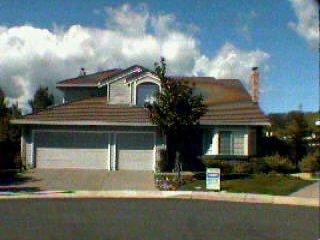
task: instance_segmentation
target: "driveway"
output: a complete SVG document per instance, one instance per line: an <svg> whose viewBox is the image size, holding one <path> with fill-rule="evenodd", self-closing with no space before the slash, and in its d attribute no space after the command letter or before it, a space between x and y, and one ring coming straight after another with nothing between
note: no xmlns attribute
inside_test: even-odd
<svg viewBox="0 0 320 240"><path fill-rule="evenodd" d="M150 171L119 171L109 172L105 170L100 170L50 169L33 169L24 174L22 178L17 179L17 180L7 184L0 184L0 191L11 190L15 191L24 190L28 191L51 190L90 190L94 191L107 190L157 190L154 186L153 173Z"/></svg>

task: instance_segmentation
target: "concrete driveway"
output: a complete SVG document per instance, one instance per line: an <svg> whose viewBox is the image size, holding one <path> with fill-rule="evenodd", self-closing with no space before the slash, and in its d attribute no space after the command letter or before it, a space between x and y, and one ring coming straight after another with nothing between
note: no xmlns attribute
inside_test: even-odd
<svg viewBox="0 0 320 240"><path fill-rule="evenodd" d="M0 185L0 191L9 190L11 189L17 191L25 189L33 191L42 190L91 190L95 191L106 190L157 190L154 186L153 173L150 171L121 171L109 172L105 170L56 169L33 169L24 174L23 178L6 185Z"/></svg>

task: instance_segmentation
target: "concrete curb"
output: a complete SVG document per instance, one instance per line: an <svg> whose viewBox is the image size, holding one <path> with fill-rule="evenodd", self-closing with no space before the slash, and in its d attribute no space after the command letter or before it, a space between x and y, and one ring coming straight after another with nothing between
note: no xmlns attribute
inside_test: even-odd
<svg viewBox="0 0 320 240"><path fill-rule="evenodd" d="M256 203L271 204L288 205L320 207L320 200L317 198L306 198L286 196L276 196L259 194L241 193L210 192L177 191L41 191L43 192L22 193L4 192L0 194L0 200L21 199L58 199L77 198L81 199L90 198L125 198L148 199L189 199L198 200L221 201L248 203Z"/></svg>

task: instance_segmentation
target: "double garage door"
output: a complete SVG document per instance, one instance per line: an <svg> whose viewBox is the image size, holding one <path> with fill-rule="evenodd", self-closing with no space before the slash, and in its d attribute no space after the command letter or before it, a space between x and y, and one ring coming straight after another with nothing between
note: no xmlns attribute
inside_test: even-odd
<svg viewBox="0 0 320 240"><path fill-rule="evenodd" d="M154 137L153 133L116 133L94 132L36 132L34 137L35 153L35 162L37 168L78 168L85 169L140 170L153 170L154 156Z"/></svg>

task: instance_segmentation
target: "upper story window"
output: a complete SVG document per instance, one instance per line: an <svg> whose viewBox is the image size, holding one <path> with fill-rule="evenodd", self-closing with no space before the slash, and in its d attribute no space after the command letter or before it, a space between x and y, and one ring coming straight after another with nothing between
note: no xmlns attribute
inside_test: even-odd
<svg viewBox="0 0 320 240"><path fill-rule="evenodd" d="M154 100L155 102L155 96L158 91L159 91L159 87L157 84L151 83L143 83L138 85L137 84L136 100L137 98L136 102L138 106L144 106L146 102L152 103Z"/></svg>

